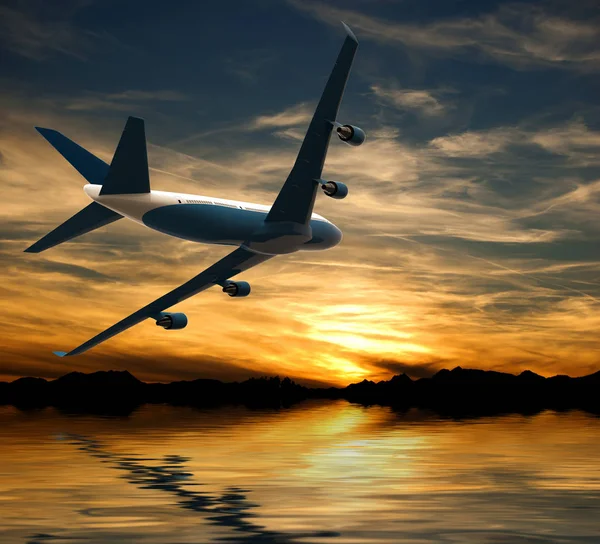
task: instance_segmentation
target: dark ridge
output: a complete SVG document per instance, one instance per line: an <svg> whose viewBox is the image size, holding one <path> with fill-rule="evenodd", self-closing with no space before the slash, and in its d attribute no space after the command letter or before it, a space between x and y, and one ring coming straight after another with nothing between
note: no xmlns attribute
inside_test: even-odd
<svg viewBox="0 0 600 544"><path fill-rule="evenodd" d="M68 388L89 387L126 387L126 388L143 386L144 383L136 378L128 371L121 371L112 370L108 371L99 371L91 373L73 372L69 373L49 382L52 387Z"/></svg>
<svg viewBox="0 0 600 544"><path fill-rule="evenodd" d="M224 382L208 379L167 383L143 383L127 371L101 371L88 374L73 372L51 381L39 378L20 378L10 383L0 382L0 404L10 404L24 409L51 406L68 411L127 415L144 403L197 406L216 406L228 404L241 404L251 407L283 407L308 399L341 399L365 405L375 404L388 405L400 410L408 409L413 407L432 410L443 416L466 417L516 412L528 415L546 409L562 410L579 409L600 415L600 371L587 376L574 378L562 375L546 378L527 370L517 375L506 373L457 367L451 370L443 369L430 378L412 379L405 374L397 375L386 381L375 382L366 380L340 388L306 388L287 378L272 377L254 378L241 382Z"/></svg>
<svg viewBox="0 0 600 544"><path fill-rule="evenodd" d="M522 379L535 380L539 381L540 380L544 380L545 378L529 370L526 370L521 373L518 377Z"/></svg>

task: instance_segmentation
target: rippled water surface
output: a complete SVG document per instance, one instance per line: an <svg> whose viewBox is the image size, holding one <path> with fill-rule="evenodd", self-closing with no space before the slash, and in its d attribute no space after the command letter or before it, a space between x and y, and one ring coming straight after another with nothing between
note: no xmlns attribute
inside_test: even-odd
<svg viewBox="0 0 600 544"><path fill-rule="evenodd" d="M512 416L454 421L415 411L400 414L383 407L362 407L342 402L307 403L278 411L227 408L207 410L146 405L127 417L112 418L63 414L53 409L23 412L11 407L0 407L0 543L75 543L126 542L153 543L357 543L378 542L401 543L600 542L600 419L578 412Z"/></svg>

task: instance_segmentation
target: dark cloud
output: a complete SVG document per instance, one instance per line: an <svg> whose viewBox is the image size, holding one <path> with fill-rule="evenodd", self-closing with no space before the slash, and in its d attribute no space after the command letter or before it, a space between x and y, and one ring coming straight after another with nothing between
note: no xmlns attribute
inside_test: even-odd
<svg viewBox="0 0 600 544"><path fill-rule="evenodd" d="M47 222L32 220L12 220L11 222L3 221L0 225L0 238L3 242L12 241L31 240L31 244L37 239L38 233L44 232L44 234L54 227Z"/></svg>
<svg viewBox="0 0 600 544"><path fill-rule="evenodd" d="M229 58L224 59L225 70L232 74L237 80L247 84L255 85L260 81L260 77L267 67L273 63L279 56L277 52L270 49L253 49L245 49L238 51L236 55Z"/></svg>
<svg viewBox="0 0 600 544"><path fill-rule="evenodd" d="M375 368L382 371L392 373L393 375L406 374L414 379L430 377L442 368L443 368L443 362L439 361L424 363L410 363L394 360L370 360L369 364Z"/></svg>
<svg viewBox="0 0 600 544"><path fill-rule="evenodd" d="M7 0L0 8L0 43L5 50L29 60L42 61L56 55L63 55L82 61L87 60L90 54L99 46L113 49L119 43L107 32L95 32L76 23L77 14L90 3L85 0L63 0L60 10L53 9L44 2L37 0L22 2L15 0Z"/></svg>
<svg viewBox="0 0 600 544"><path fill-rule="evenodd" d="M42 259L38 259L33 263L29 263L28 269L38 271L36 272L58 273L76 277L85 280L112 282L117 281L114 277L101 273L93 269L79 265Z"/></svg>

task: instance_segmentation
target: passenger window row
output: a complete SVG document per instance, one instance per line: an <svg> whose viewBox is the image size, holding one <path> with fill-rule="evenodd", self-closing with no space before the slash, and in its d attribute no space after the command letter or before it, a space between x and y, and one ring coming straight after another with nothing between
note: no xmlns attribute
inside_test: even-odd
<svg viewBox="0 0 600 544"><path fill-rule="evenodd" d="M246 210L259 212L266 213L269 211L257 208L249 207L244 207L236 205L220 202L214 202L206 200L193 199L191 200L186 200L187 203L198 204L204 204L221 206L244 209ZM322 219L314 217L311 219L320 222L327 222Z"/></svg>
<svg viewBox="0 0 600 544"><path fill-rule="evenodd" d="M205 200L189 200L185 201L188 203L201 204L207 204L212 205L213 203L213 202Z"/></svg>

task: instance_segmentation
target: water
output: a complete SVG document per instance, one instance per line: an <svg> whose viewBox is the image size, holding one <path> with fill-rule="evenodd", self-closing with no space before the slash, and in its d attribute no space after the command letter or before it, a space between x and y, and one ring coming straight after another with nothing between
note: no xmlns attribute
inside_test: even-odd
<svg viewBox="0 0 600 544"><path fill-rule="evenodd" d="M234 543L496 543L600 542L600 419L579 412L518 415L459 421L445 420L417 411L400 414L384 407L363 407L341 402L309 402L281 411L251 410L239 407L201 410L146 405L128 417L114 418L62 414L52 409L27 412L0 406L0 543L149 543L172 544L217 542Z"/></svg>

